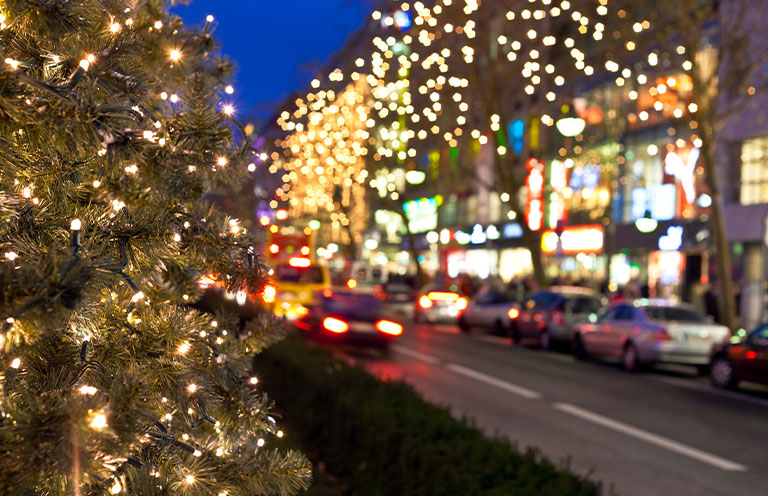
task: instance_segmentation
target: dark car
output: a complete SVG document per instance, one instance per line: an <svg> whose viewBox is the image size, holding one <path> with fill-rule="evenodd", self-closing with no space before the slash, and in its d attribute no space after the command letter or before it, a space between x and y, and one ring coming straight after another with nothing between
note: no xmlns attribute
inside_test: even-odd
<svg viewBox="0 0 768 496"><path fill-rule="evenodd" d="M544 349L548 349L555 342L570 344L575 326L580 323L596 319L606 303L603 297L590 289L572 286L553 286L548 289L540 291L532 295L523 305L516 317L512 319L512 328L513 336L517 342L532 342Z"/></svg>
<svg viewBox="0 0 768 496"><path fill-rule="evenodd" d="M403 333L403 325L385 314L384 302L376 294L343 288L335 288L320 292L313 304L306 306L306 314L294 322L297 328L308 336L326 343L339 343L361 345L370 345L380 348L385 348Z"/></svg>
<svg viewBox="0 0 768 496"><path fill-rule="evenodd" d="M768 384L768 322L754 330L744 339L740 341L722 344L714 348L710 365L710 373L713 384L719 387L728 388L735 388L741 380Z"/></svg>

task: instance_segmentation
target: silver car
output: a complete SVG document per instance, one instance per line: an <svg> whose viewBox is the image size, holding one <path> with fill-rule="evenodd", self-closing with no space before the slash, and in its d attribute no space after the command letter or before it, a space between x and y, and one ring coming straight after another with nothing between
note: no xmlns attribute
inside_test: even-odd
<svg viewBox="0 0 768 496"><path fill-rule="evenodd" d="M726 341L730 336L729 328L711 322L693 306L660 299L643 299L633 302L623 302L614 305L593 323L586 323L579 326L574 336L572 346L577 357L585 358L591 355L619 358L625 370L633 371L646 364L661 363L671 363L692 365L706 371L713 346Z"/></svg>
<svg viewBox="0 0 768 496"><path fill-rule="evenodd" d="M467 307L458 318L458 325L462 332L468 332L473 328L490 329L494 334L506 336L510 333L510 319L519 312L520 305L511 295L502 292L487 290L481 290L476 296L470 299Z"/></svg>

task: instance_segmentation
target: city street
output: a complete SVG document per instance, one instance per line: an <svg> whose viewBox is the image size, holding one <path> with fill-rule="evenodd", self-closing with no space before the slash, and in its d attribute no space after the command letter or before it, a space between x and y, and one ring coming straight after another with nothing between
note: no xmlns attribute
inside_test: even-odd
<svg viewBox="0 0 768 496"><path fill-rule="evenodd" d="M629 375L611 363L579 362L569 355L514 346L507 340L477 332L461 335L455 327L413 324L385 357L364 353L345 352L345 358L363 366L383 380L405 380L421 392L428 401L450 407L455 416L466 416L487 433L505 436L523 448L534 445L554 461L570 464L578 473L588 473L604 483L604 494L635 495L764 495L768 477L764 469L768 456L764 448L768 437L765 427L768 413L768 393L757 386L745 392L720 391L711 387L706 379L683 367L651 370Z"/></svg>

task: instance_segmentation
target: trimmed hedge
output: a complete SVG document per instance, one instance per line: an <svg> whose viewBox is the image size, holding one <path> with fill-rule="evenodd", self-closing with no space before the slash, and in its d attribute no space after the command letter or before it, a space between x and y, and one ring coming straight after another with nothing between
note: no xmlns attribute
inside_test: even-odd
<svg viewBox="0 0 768 496"><path fill-rule="evenodd" d="M255 367L267 392L281 409L286 423L298 438L308 456L324 463L328 471L344 480L351 494L362 496L421 495L501 496L516 495L556 496L600 494L600 485L559 467L532 451L520 453L505 439L488 439L477 429L451 416L448 409L426 403L408 384L379 381L364 371L333 358L327 352L309 346L296 336L291 336L259 355Z"/></svg>

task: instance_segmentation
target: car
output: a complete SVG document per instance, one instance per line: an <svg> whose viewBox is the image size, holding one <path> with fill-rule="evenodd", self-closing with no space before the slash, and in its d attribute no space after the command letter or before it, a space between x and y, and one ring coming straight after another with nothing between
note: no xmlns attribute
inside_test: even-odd
<svg viewBox="0 0 768 496"><path fill-rule="evenodd" d="M588 288L573 286L553 286L545 290L538 291L525 301L516 317L513 315L511 331L516 342L521 343L533 343L543 349L550 349L555 343L562 344L569 344L572 339L573 330L576 325L582 322L596 319L607 303L603 296Z"/></svg>
<svg viewBox="0 0 768 496"><path fill-rule="evenodd" d="M439 323L456 325L460 313L468 307L468 299L457 292L452 290L440 287L433 286L421 291L414 306L414 313L413 318L414 322Z"/></svg>
<svg viewBox="0 0 768 496"><path fill-rule="evenodd" d="M520 304L514 297L504 292L482 288L474 297L470 299L467 307L458 318L458 325L461 331L466 333L475 328L490 330L495 334L503 336L510 336L511 324L511 318L519 315Z"/></svg>
<svg viewBox="0 0 768 496"><path fill-rule="evenodd" d="M763 324L749 334L743 339L733 338L734 342L720 344L713 349L710 365L710 376L713 384L718 387L725 388L736 388L741 380L768 384L768 324Z"/></svg>
<svg viewBox="0 0 768 496"><path fill-rule="evenodd" d="M337 344L370 345L384 350L405 331L403 324L386 315L386 310L381 299L371 292L363 292L348 288L333 288L320 292L314 302L305 306L304 314L294 322L294 326L302 333L314 339L327 343Z"/></svg>
<svg viewBox="0 0 768 496"><path fill-rule="evenodd" d="M645 365L659 363L672 363L696 366L702 373L707 369L713 347L730 339L729 328L712 322L693 306L664 299L641 299L633 302L619 302L612 306L594 322L580 325L574 335L572 348L577 357L600 356L619 358L624 369L633 372Z"/></svg>
<svg viewBox="0 0 768 496"><path fill-rule="evenodd" d="M301 316L304 311L304 307L312 302L318 293L331 287L330 274L326 266L314 263L307 258L295 257L285 262L278 263L274 268L273 278L274 284L270 287L265 287L265 301L270 309L278 316L282 316L289 320L293 320Z"/></svg>

